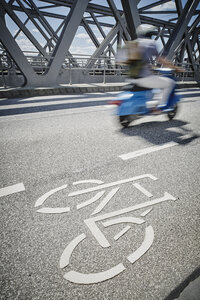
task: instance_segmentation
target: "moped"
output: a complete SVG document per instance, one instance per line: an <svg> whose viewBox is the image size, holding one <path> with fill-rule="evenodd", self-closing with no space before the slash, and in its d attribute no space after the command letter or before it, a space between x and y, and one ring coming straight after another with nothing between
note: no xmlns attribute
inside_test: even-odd
<svg viewBox="0 0 200 300"><path fill-rule="evenodd" d="M110 103L117 105L117 113L116 113L119 117L119 122L123 127L127 127L133 121L146 115L157 114L165 113L168 117L171 121L175 116L177 112L178 106L178 102L180 101L180 97L175 93L176 85L174 87L170 95L166 104L162 105L158 105L158 94L162 91L158 89L151 89L137 86L136 84L130 84L124 87L124 91L120 93L116 99ZM173 73L175 72L171 69L165 68L156 69L156 72L164 76L170 77L170 78L174 79Z"/></svg>

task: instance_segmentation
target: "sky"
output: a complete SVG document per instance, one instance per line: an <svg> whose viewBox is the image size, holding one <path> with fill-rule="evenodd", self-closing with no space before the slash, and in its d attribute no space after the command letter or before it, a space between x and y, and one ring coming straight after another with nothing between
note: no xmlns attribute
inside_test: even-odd
<svg viewBox="0 0 200 300"><path fill-rule="evenodd" d="M82 26L79 26L75 37L69 50L73 54L85 54L90 55L94 52L96 48L86 32ZM37 51L30 41L26 37L22 32L17 36L16 40L18 44L23 51ZM35 25L30 21L26 25L30 31L38 42L43 46L45 46L46 42L42 35L39 32ZM163 4L158 7L150 9L150 11L157 10L161 10L165 11L172 10L176 9L174 0ZM9 29L12 35L14 36L18 30L18 28L14 22L8 17L6 17L6 22ZM67 8L60 7L54 8L45 9L45 11L53 12L64 15L68 15L69 9ZM47 20L51 25L54 30L56 30L60 24L60 21L53 18L47 18ZM177 16L173 14L169 14L165 16L156 14L151 14L150 17L165 19L167 20L172 18ZM96 26L91 26L91 27L97 38L100 43L103 39L99 31ZM141 0L138 6L138 8L148 5L151 3L157 2L157 0ZM92 0L91 3L100 4L108 7L107 0ZM27 16L23 13L17 12L18 16L22 22L25 22ZM101 18L101 21L107 21L114 25L116 20L113 18ZM35 4L41 7L43 5L47 6L47 3L38 0L34 0ZM115 4L118 9L122 9L121 0L114 0ZM103 28L106 35L109 32L110 28ZM182 0L183 7L188 0ZM159 44L160 49L162 44ZM198 8L200 10L200 3ZM59 35L61 31L57 33ZM87 13L84 14L87 16Z"/></svg>

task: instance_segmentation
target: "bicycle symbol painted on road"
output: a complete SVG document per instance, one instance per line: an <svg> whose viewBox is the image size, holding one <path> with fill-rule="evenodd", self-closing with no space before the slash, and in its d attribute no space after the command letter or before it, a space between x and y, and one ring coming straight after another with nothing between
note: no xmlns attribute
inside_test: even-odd
<svg viewBox="0 0 200 300"><path fill-rule="evenodd" d="M130 183L147 197L150 198L154 196L139 183L135 182L146 178L153 180L157 180L157 178L150 174L142 175L109 183L105 183L99 180L85 180L72 183L76 186L87 183L96 184L95 186L69 193L67 197L73 197L85 194L89 194L92 192L96 192L95 196L77 205L76 208L78 210L102 199L100 203L91 214L90 218L84 220L85 225L87 226L99 245L103 248L106 248L111 246L105 235L100 228L99 224L105 228L114 225L124 223L128 225L122 229L119 233L114 236L114 240L116 241L131 229L130 224L140 225L145 223L144 217L152 210L152 206L166 201L175 200L177 199L167 192L161 197L138 204L107 213L100 213L104 208L114 197L117 193L123 184ZM126 269L122 262L109 269L101 272L87 274L72 270L65 273L64 278L71 282L81 284L92 284L101 282L112 278L124 271ZM136 250L129 254L126 258L132 264L142 257L152 245L154 238L154 232L153 227L150 225L145 228L144 238L143 241ZM84 232L73 239L66 247L61 255L59 265L62 270L70 265L70 259L74 251L82 241L87 238ZM40 213L51 214L70 213L70 207L66 207L46 207L40 208L36 211ZM35 206L36 207L42 206L48 198L59 191L67 188L67 184L52 190L43 195L36 201ZM139 215L141 217L127 216L127 213L131 213L140 209L146 209ZM106 195L106 189L111 189Z"/></svg>

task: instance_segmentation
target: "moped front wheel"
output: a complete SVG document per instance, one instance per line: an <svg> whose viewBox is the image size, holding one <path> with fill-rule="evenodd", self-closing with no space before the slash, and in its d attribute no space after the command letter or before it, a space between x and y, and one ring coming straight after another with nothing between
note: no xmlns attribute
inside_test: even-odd
<svg viewBox="0 0 200 300"><path fill-rule="evenodd" d="M175 117L177 113L178 105L177 104L172 108L174 109L167 114L169 119L170 120L171 120Z"/></svg>

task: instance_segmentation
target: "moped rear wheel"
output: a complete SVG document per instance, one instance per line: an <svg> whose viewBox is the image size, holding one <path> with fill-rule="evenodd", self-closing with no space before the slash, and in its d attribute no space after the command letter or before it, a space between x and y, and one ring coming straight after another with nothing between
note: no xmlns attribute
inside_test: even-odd
<svg viewBox="0 0 200 300"><path fill-rule="evenodd" d="M176 116L178 107L177 104L176 104L173 109L172 111L171 111L167 114L169 119L170 120L171 120Z"/></svg>
<svg viewBox="0 0 200 300"><path fill-rule="evenodd" d="M127 128L130 123L129 116L123 115L125 116L119 116L119 121L121 125L125 128Z"/></svg>

